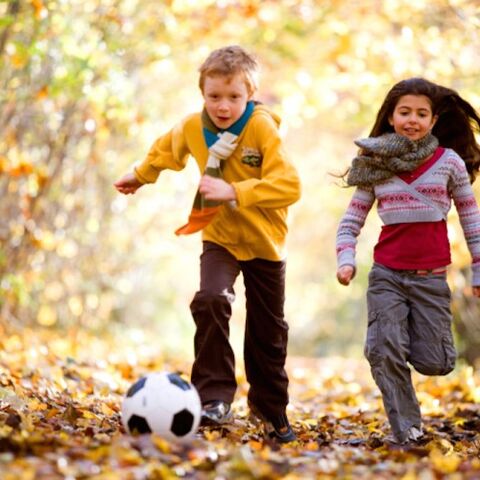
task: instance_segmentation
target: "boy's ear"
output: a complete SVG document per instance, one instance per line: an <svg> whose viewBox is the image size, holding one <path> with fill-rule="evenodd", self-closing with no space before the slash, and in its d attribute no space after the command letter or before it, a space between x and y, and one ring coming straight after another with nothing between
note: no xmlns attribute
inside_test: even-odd
<svg viewBox="0 0 480 480"><path fill-rule="evenodd" d="M438 119L438 115L436 115L432 117L431 129L432 128L433 128L436 123Z"/></svg>

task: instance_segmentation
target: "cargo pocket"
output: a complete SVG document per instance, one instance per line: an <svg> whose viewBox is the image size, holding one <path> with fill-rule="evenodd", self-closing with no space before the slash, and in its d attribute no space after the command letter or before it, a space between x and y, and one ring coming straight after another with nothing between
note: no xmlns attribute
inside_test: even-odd
<svg viewBox="0 0 480 480"><path fill-rule="evenodd" d="M383 357L381 352L380 343L381 328L380 327L380 314L375 311L370 314L369 315L366 339L365 344L364 350L364 354L371 366L378 365L382 361Z"/></svg>
<svg viewBox="0 0 480 480"><path fill-rule="evenodd" d="M442 337L442 345L445 357L444 367L438 375L445 375L451 372L455 367L456 360L457 356L456 351L454 344L452 334L447 334Z"/></svg>
<svg viewBox="0 0 480 480"><path fill-rule="evenodd" d="M454 369L456 360L456 352L451 333L446 333L434 342L419 342L412 348L409 360L415 370L424 375L445 375L449 373Z"/></svg>

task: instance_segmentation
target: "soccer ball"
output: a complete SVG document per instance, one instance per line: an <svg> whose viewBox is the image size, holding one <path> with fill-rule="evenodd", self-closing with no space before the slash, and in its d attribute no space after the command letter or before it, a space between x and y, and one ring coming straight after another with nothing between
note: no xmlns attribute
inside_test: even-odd
<svg viewBox="0 0 480 480"><path fill-rule="evenodd" d="M122 403L121 412L122 422L127 432L133 434L156 433L168 441L181 442L188 442L195 434L198 428L201 416L201 402L197 391L194 386L182 378L178 374L165 372L157 372L146 375L131 385Z"/></svg>

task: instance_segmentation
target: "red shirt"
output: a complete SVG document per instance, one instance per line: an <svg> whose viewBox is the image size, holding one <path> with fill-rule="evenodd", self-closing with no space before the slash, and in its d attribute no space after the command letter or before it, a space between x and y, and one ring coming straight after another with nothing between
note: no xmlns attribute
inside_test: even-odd
<svg viewBox="0 0 480 480"><path fill-rule="evenodd" d="M435 222L421 222L392 224L383 226L377 243L374 249L374 261L390 268L397 269L432 269L445 266L451 263L450 248L448 237L446 220ZM443 153L444 149L439 147L428 161L418 167L413 171L396 175L407 183L411 183L431 167Z"/></svg>

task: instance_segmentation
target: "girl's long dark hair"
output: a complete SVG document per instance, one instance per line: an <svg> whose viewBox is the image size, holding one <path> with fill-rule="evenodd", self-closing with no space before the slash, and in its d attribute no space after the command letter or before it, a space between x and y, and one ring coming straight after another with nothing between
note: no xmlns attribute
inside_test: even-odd
<svg viewBox="0 0 480 480"><path fill-rule="evenodd" d="M395 131L389 122L398 101L403 95L424 95L430 99L433 115L439 116L432 130L432 134L437 137L441 146L452 149L464 160L472 184L480 168L480 147L476 141L474 133L480 131L480 117L473 107L454 90L441 86L422 78L414 77L399 82L389 91L379 111L369 136L374 137Z"/></svg>

